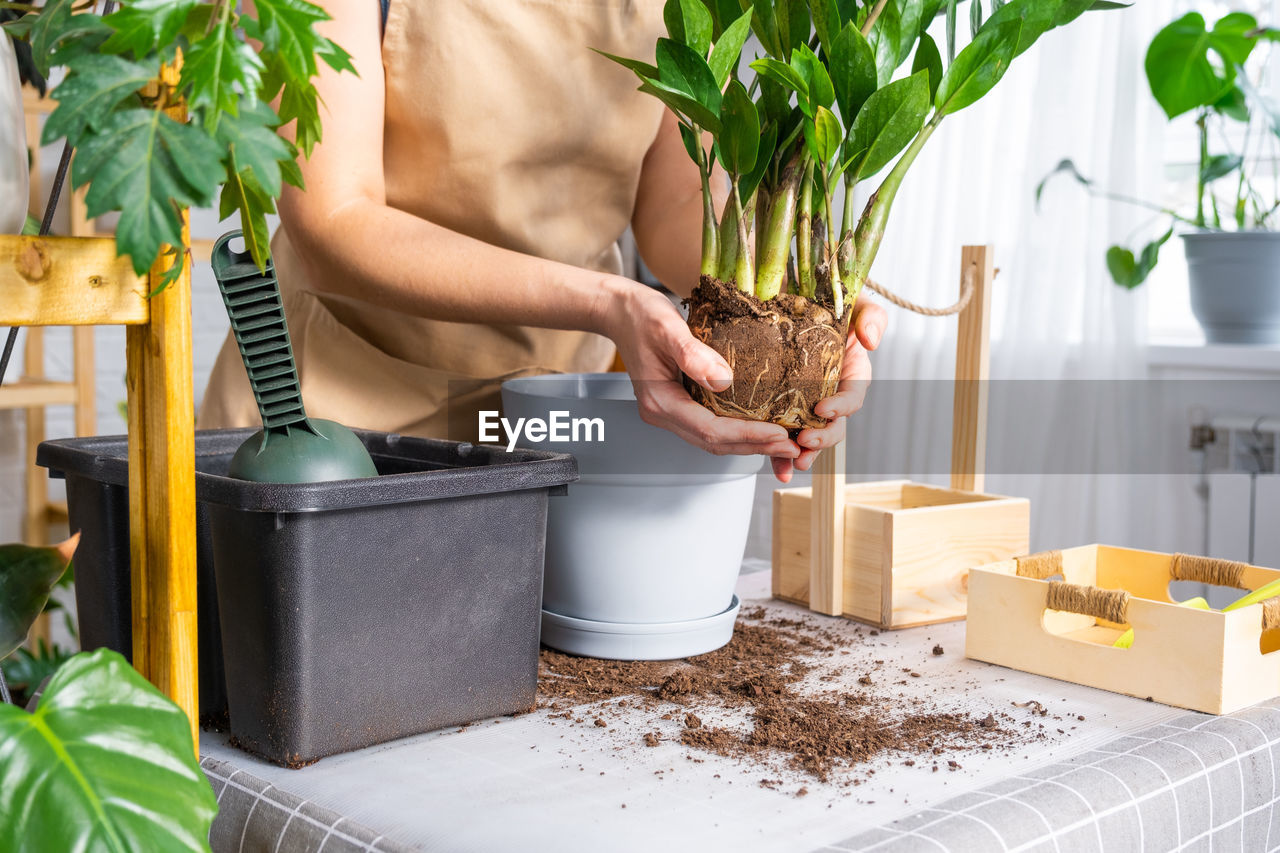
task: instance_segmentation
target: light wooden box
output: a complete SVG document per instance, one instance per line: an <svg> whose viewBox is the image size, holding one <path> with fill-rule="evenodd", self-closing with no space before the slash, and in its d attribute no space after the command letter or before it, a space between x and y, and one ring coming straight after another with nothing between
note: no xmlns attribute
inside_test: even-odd
<svg viewBox="0 0 1280 853"><path fill-rule="evenodd" d="M1126 591L1122 622L1109 621L1099 615L1046 609L1054 581L1025 576L1026 561L1008 560L974 569L970 574L966 653L968 657L1033 673L1207 713L1225 715L1280 694L1280 610L1275 600L1229 612L1199 610L1174 604L1167 593L1170 579L1214 581L1179 569L1181 556L1091 544L1057 552L1064 586ZM1235 570L1237 579L1227 585L1253 590L1280 577L1280 571L1243 564L1190 558ZM1129 627L1135 631L1131 648L1114 648L1114 641Z"/></svg>
<svg viewBox="0 0 1280 853"><path fill-rule="evenodd" d="M1028 552L1030 501L920 484L901 480L849 484L844 487L843 574L843 616L883 628L895 629L965 618L969 568ZM775 490L773 500L773 596L809 606L812 489Z"/></svg>

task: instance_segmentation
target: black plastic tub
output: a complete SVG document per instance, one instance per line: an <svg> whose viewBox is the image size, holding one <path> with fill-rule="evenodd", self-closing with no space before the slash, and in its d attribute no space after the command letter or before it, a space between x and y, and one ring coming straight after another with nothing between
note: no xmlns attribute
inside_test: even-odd
<svg viewBox="0 0 1280 853"><path fill-rule="evenodd" d="M204 573L212 557L232 732L242 747L292 767L326 756L450 725L529 709L535 702L541 589L547 498L577 478L576 462L568 454L495 448L357 430L380 471L380 477L315 484L262 484L222 476L233 452L252 430L197 432L197 496ZM126 437L44 442L37 462L67 476L72 524L87 516L72 507L71 481L105 467L125 469ZM116 622L128 627L128 542L109 564L87 572L112 575L112 584L90 582L87 586L115 589ZM218 669L211 659L217 642L201 621L202 668ZM112 502L127 531L127 494ZM77 587L86 563L77 557ZM212 603L201 597L201 620ZM106 515L100 498L92 516Z"/></svg>

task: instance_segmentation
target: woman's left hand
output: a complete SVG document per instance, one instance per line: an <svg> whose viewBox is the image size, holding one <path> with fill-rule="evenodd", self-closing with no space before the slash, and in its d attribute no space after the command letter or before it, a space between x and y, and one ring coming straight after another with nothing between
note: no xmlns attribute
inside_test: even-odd
<svg viewBox="0 0 1280 853"><path fill-rule="evenodd" d="M881 305L870 302L865 293L860 295L855 305L851 331L848 337L841 376L837 392L834 396L821 400L815 407L815 415L832 420L826 427L803 429L795 440L802 450L798 458L772 458L771 463L776 478L783 483L789 482L794 470L807 471L821 449L833 446L845 438L847 418L861 408L872 377L872 368L867 352L876 349L881 341L888 322L888 315Z"/></svg>

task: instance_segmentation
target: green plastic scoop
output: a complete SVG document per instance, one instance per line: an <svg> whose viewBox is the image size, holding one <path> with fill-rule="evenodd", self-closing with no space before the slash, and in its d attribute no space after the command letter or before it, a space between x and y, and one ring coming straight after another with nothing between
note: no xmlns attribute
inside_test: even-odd
<svg viewBox="0 0 1280 853"><path fill-rule="evenodd" d="M301 397L300 386L275 272L270 260L265 272L259 270L249 254L231 251L230 241L241 236L240 230L223 235L213 247L211 262L264 427L240 446L231 461L229 476L257 482L296 483L375 477L378 473L368 452L351 430L333 421L307 418Z"/></svg>

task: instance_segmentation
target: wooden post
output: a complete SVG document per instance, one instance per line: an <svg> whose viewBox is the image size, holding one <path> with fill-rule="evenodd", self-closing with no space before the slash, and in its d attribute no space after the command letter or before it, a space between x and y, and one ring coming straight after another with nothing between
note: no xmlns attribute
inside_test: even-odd
<svg viewBox="0 0 1280 853"><path fill-rule="evenodd" d="M845 611L844 592L844 501L846 458L845 442L821 451L816 458L812 467L812 510L810 532L810 565L809 606L812 610L834 616L842 615Z"/></svg>
<svg viewBox="0 0 1280 853"><path fill-rule="evenodd" d="M989 339L991 283L994 277L994 253L992 245L963 247L961 289L966 277L972 275L974 283L973 295L965 309L959 315L956 362L956 378L954 394L951 489L980 492L984 489L990 347Z"/></svg>
<svg viewBox="0 0 1280 853"><path fill-rule="evenodd" d="M133 615L133 665L188 714L198 755L197 631L193 365L191 347L190 257L186 257L182 274L162 292L150 298L150 324L127 328L129 452L129 481ZM150 273L153 289L174 259L163 254ZM177 65L162 68L161 80L176 86ZM183 245L175 248L186 255L189 242L188 214L183 212ZM179 105L167 111L175 120L185 121L185 108Z"/></svg>

